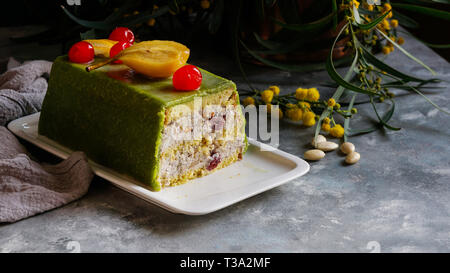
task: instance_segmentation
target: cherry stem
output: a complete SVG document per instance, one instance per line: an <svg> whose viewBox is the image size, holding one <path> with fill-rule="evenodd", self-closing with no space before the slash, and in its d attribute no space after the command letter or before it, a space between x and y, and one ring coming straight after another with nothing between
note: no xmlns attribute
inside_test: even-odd
<svg viewBox="0 0 450 273"><path fill-rule="evenodd" d="M90 65L86 67L86 71L89 72L96 69L108 64L116 60L116 58L110 58L110 59L91 65Z"/></svg>

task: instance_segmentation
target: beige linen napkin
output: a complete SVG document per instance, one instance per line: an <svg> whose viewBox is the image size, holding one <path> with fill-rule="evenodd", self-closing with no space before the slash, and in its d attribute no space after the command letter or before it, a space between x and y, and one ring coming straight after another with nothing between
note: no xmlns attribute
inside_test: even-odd
<svg viewBox="0 0 450 273"><path fill-rule="evenodd" d="M0 223L5 222L14 222L27 217L61 206L79 198L86 193L93 177L93 173L84 154L80 152L75 152L67 159L56 165L41 164L32 160L26 150L6 127L0 126ZM0 76L0 125L6 125L11 120L39 111L47 88L47 82L44 76L50 72L51 63L46 61L33 61L21 65L11 59L9 65L9 70Z"/></svg>

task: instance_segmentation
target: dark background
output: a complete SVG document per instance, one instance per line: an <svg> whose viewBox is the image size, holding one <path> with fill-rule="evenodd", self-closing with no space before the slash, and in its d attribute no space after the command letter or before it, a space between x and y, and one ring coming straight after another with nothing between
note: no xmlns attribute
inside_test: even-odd
<svg viewBox="0 0 450 273"><path fill-rule="evenodd" d="M1 40L0 48L6 46L10 47L15 45L20 46L29 43L37 44L39 46L52 46L53 50L57 50L54 55L60 55L68 50L71 44L80 39L80 33L84 32L88 29L78 25L67 16L62 10L60 6L65 5L71 12L75 11L80 18L88 20L100 21L105 18L114 7L118 7L122 5L124 1L81 0L81 5L77 7L67 5L67 0L50 1L15 0L2 3L2 7L0 10L0 36L7 40ZM419 27L415 29L408 29L412 34L420 39L432 44L450 44L450 25L448 21L432 18L412 12L401 11L405 14L411 17L419 23ZM200 30L197 36L191 36L187 39L195 39L220 40L220 34L210 37L207 31ZM450 59L450 49L432 48L449 62ZM437 3L432 3L428 6L449 11L449 5ZM159 39L162 35L166 39L176 39L180 37L171 37L171 33L152 33ZM225 53L230 51L226 48L227 44L222 42L218 42L215 45L223 48ZM142 1L141 6L152 5L156 1ZM24 26L31 27L23 31ZM394 2L410 2L408 1L391 1ZM36 57L40 57L38 53Z"/></svg>

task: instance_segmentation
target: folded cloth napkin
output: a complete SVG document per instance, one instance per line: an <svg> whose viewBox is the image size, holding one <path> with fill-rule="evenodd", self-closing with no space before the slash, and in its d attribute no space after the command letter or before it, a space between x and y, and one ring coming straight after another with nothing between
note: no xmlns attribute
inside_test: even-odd
<svg viewBox="0 0 450 273"><path fill-rule="evenodd" d="M0 222L14 222L27 217L61 206L79 198L86 193L93 177L92 171L84 154L80 152L75 152L67 159L56 165L40 164L30 159L30 155L9 130L0 125ZM47 88L47 82L42 76L50 71L51 63L44 61L33 61L19 66L10 60L9 70L0 76L0 124L4 125L10 120L39 111Z"/></svg>
<svg viewBox="0 0 450 273"><path fill-rule="evenodd" d="M47 81L45 76L49 75L52 64L51 62L39 60L37 61L32 61L21 64L12 58L9 59L8 66L8 70L0 76L0 126L4 126L10 121L18 118L22 116L31 114L40 111L41 107L47 88Z"/></svg>

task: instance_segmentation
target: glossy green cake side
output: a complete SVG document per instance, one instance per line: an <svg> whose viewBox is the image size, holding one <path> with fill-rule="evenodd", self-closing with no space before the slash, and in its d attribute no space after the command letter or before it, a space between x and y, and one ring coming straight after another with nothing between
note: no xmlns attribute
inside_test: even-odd
<svg viewBox="0 0 450 273"><path fill-rule="evenodd" d="M173 90L171 79L153 80L137 75L130 74L128 69L122 65L110 65L91 72L85 72L85 65L70 63L65 55L56 59L52 68L47 93L43 103L39 124L39 133L53 140L74 150L85 151L90 159L101 164L132 177L150 186L153 190L158 191L161 187L155 178L158 172L158 150L161 140L161 133L164 126L165 110L169 107L190 101L197 97L219 92L231 88L235 89L235 84L201 69L204 78L200 90L189 92L177 92Z"/></svg>

